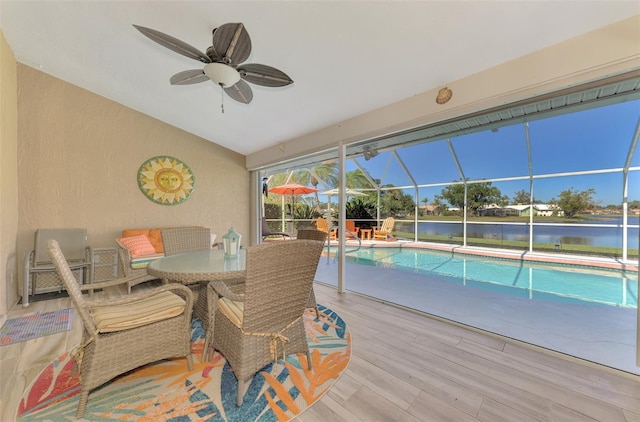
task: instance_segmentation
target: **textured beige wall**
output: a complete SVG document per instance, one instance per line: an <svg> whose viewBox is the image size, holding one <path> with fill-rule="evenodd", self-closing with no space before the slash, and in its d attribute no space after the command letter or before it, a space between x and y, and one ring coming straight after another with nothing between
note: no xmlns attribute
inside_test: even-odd
<svg viewBox="0 0 640 422"><path fill-rule="evenodd" d="M87 227L90 245L97 247L114 246L114 240L124 228L145 228L190 225L208 226L220 237L232 225L249 239L249 176L243 156L27 66L18 64L18 167L19 189L18 248L19 257L33 247L34 231L38 228ZM172 206L159 205L147 199L138 188L136 176L140 165L148 159L160 155L174 156L189 165L196 178L195 191L184 203Z"/></svg>
<svg viewBox="0 0 640 422"><path fill-rule="evenodd" d="M4 34L0 30L0 326L4 321L8 310L17 300L17 294L15 288L17 280L16 239L18 221L18 183L17 160L18 125L17 104L17 64L12 52L5 39Z"/></svg>

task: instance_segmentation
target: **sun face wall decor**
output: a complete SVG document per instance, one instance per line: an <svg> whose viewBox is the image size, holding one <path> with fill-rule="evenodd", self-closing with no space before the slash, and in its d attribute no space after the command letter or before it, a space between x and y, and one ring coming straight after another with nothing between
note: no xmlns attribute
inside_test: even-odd
<svg viewBox="0 0 640 422"><path fill-rule="evenodd" d="M156 203L163 205L177 205L185 201L191 194L195 188L195 177L190 169L185 163L180 160L170 156L156 156L148 160L141 165L137 174L138 186L148 199Z"/></svg>

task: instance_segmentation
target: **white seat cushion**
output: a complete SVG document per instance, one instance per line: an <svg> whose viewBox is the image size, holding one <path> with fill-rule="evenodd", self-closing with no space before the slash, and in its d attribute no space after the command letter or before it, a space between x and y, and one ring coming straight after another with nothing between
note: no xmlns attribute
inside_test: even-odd
<svg viewBox="0 0 640 422"><path fill-rule="evenodd" d="M217 302L218 309L236 326L240 328L242 327L243 320L244 304L243 302L231 300L225 297L221 297Z"/></svg>

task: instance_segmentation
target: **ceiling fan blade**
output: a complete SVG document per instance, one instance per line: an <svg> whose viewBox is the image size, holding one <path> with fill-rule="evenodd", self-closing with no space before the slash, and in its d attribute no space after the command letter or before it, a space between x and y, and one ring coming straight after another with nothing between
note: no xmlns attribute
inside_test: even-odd
<svg viewBox="0 0 640 422"><path fill-rule="evenodd" d="M237 69L240 74L241 78L247 81L258 85L270 87L279 87L291 84L293 81L290 77L283 72L273 67L260 64L246 64L238 67Z"/></svg>
<svg viewBox="0 0 640 422"><path fill-rule="evenodd" d="M248 33L242 23L227 23L213 30L213 48L218 56L225 62L232 64L238 64L246 60L249 56L251 52L251 41Z"/></svg>
<svg viewBox="0 0 640 422"><path fill-rule="evenodd" d="M252 101L253 93L249 85L241 80L232 86L228 88L224 88L225 93L231 98L241 103L248 104Z"/></svg>
<svg viewBox="0 0 640 422"><path fill-rule="evenodd" d="M210 63L211 59L206 55L194 47L180 40L156 30L140 26L134 24L133 26L150 39L163 46L177 53L204 63Z"/></svg>
<svg viewBox="0 0 640 422"><path fill-rule="evenodd" d="M204 82L210 80L206 75L203 70L199 69L194 69L180 72L172 76L170 80L171 85L186 85L199 83Z"/></svg>

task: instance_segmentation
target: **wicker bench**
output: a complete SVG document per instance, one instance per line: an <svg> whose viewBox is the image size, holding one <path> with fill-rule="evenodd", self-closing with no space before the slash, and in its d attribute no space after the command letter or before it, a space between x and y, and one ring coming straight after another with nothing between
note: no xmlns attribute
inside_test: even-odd
<svg viewBox="0 0 640 422"><path fill-rule="evenodd" d="M118 248L118 256L125 276L136 276L147 275L147 277L140 278L128 285L129 293L132 286L139 284L139 283L158 279L155 277L147 274L146 268L151 261L164 257L164 248L162 238L162 231L165 228L153 228L151 229L126 229L122 231L122 237L116 240ZM146 247L140 247L132 246L128 240L142 236L149 242L145 242ZM215 235L211 235L211 245L221 246L215 242Z"/></svg>
<svg viewBox="0 0 640 422"><path fill-rule="evenodd" d="M147 274L146 268L150 262L159 258L164 257L164 251L161 234L161 228L155 229L126 229L122 231L122 237L116 240L118 255L125 277L147 275L147 277L143 277L138 279L134 282L127 284L129 293L134 285L148 281L158 279L155 277ZM141 235L147 237L150 243L153 247L153 253L148 253L140 255L125 245L125 238L133 238Z"/></svg>

